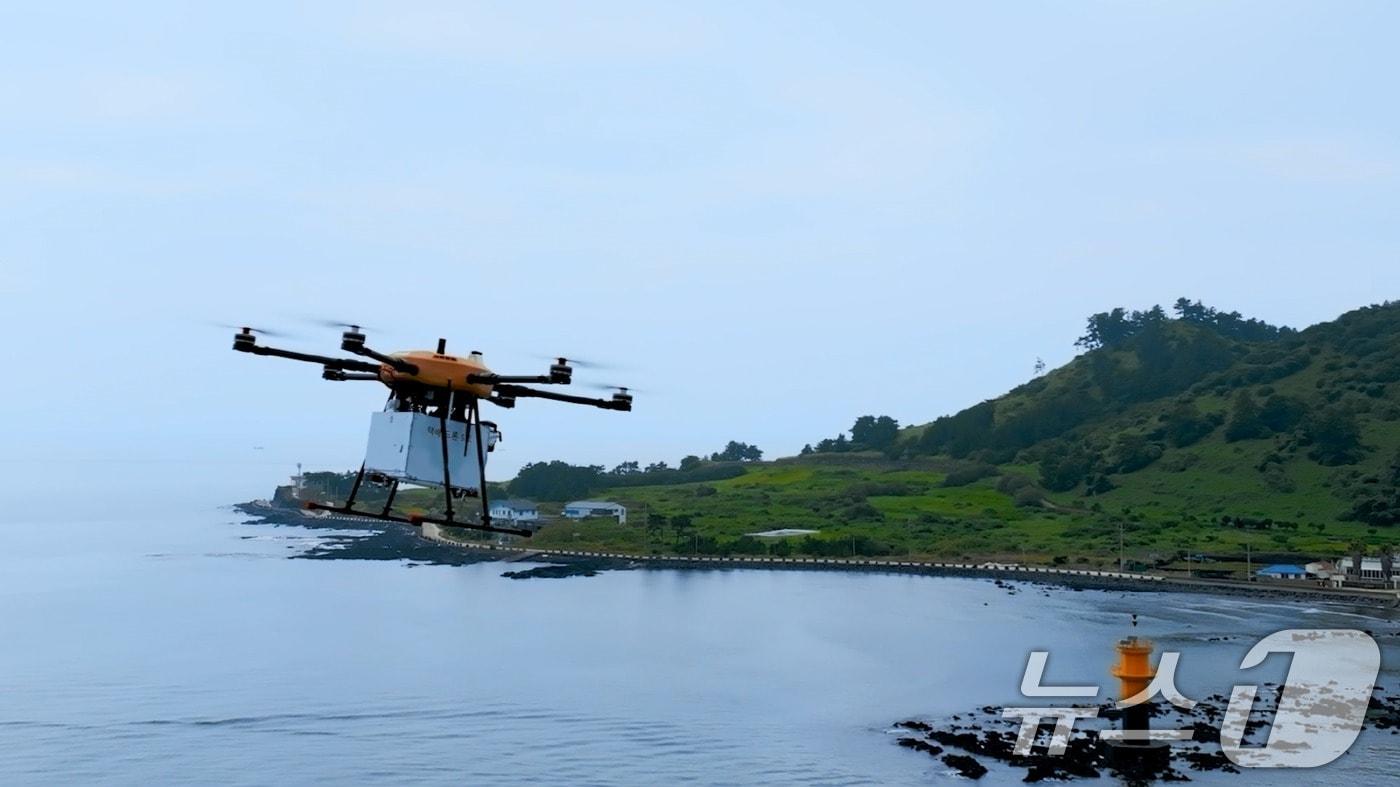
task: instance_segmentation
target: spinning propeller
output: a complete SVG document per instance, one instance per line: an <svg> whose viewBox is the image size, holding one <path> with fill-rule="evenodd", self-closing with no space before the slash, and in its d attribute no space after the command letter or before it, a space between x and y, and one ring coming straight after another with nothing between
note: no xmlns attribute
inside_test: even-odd
<svg viewBox="0 0 1400 787"><path fill-rule="evenodd" d="M220 322L213 322L209 324L216 327L238 331L247 335L255 334L265 336L271 338L296 338L293 334L284 332L244 325L237 325Z"/></svg>

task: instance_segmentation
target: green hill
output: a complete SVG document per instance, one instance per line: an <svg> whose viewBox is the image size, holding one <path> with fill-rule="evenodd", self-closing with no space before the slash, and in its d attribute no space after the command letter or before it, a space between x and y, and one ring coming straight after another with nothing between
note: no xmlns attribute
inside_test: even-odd
<svg viewBox="0 0 1400 787"><path fill-rule="evenodd" d="M859 420L849 438L822 440L799 456L773 462L732 464L707 480L689 480L674 472L649 484L649 473L599 474L594 490L632 505L631 523L624 527L595 522L552 526L536 537L541 543L595 543L641 551L800 552L815 554L913 554L951 558L998 558L1091 565L1117 562L1121 529L1127 558L1140 564L1169 565L1187 555L1209 554L1227 568L1250 545L1257 559L1335 557L1364 544L1371 546L1400 542L1400 365L1400 303L1367 307L1297 332L1182 300L1172 310L1113 311L1091 316L1076 359L999 397L925 424L896 431L888 418ZM813 529L820 533L773 541L744 535L774 528Z"/></svg>

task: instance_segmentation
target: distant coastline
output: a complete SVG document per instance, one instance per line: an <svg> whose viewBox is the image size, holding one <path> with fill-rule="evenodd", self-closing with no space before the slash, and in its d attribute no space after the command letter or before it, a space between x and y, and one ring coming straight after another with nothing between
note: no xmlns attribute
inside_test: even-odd
<svg viewBox="0 0 1400 787"><path fill-rule="evenodd" d="M461 538L443 528L429 524L421 528L364 517L308 512L255 501L234 505L235 509L269 523L321 528L371 528L389 538L369 549L338 549L308 556L326 559L401 559L452 564L487 562L535 562L575 566L592 571L662 568L695 570L736 569L846 571L980 578L1055 585L1076 590L1159 591L1193 592L1220 595L1240 595L1277 600L1315 601L1327 599L1379 606L1400 606L1400 594L1383 590L1255 583L1216 579L1189 579L1156 574L1022 565L994 562L970 563L869 558L829 558L693 555L648 555L589 550L536 549L526 545L489 543Z"/></svg>

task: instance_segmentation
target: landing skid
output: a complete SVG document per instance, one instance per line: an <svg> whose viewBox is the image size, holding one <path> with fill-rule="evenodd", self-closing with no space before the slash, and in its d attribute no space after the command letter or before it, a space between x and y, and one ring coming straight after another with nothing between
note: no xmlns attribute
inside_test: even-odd
<svg viewBox="0 0 1400 787"><path fill-rule="evenodd" d="M425 523L448 526L487 532L529 537L534 533L530 530L498 527L490 524L481 524L451 519L419 515L401 516L389 513L360 511L349 506L337 506L312 502L304 502L303 507L309 510L318 510L376 520L396 522L418 527Z"/></svg>

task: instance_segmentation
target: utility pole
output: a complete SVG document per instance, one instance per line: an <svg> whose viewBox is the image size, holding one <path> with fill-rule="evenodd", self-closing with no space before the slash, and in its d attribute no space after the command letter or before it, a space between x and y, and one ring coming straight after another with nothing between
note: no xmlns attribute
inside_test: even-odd
<svg viewBox="0 0 1400 787"><path fill-rule="evenodd" d="M1118 524L1119 546L1120 557L1119 564L1119 572L1124 574L1125 570L1124 524L1121 518Z"/></svg>
<svg viewBox="0 0 1400 787"><path fill-rule="evenodd" d="M1252 557L1251 546L1247 541L1246 546L1247 570L1246 577L1246 581L1249 582L1253 580L1252 563Z"/></svg>

